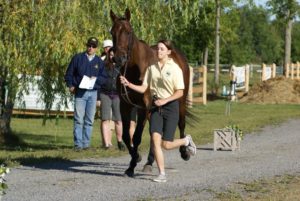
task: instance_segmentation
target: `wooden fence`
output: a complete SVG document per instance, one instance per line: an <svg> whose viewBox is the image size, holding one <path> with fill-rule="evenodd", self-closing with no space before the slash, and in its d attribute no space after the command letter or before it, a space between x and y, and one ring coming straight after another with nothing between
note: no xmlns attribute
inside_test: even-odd
<svg viewBox="0 0 300 201"><path fill-rule="evenodd" d="M296 63L292 63L287 66L286 71L286 76L287 78L296 79L300 79L300 63L298 62Z"/></svg>
<svg viewBox="0 0 300 201"><path fill-rule="evenodd" d="M263 63L262 66L262 73L261 80L264 81L269 80L267 79L275 78L276 76L276 64L267 65Z"/></svg>
<svg viewBox="0 0 300 201"><path fill-rule="evenodd" d="M197 104L202 104L206 105L207 103L207 67L205 66L199 66L201 67L194 68L190 67L190 83L188 96L187 101L188 106L191 107L194 103Z"/></svg>

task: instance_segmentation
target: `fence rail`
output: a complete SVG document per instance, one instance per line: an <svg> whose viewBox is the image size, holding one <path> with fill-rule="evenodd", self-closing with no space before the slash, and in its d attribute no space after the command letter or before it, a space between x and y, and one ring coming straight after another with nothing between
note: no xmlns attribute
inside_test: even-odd
<svg viewBox="0 0 300 201"><path fill-rule="evenodd" d="M286 76L287 78L296 79L300 79L300 63L298 62L296 63L292 63L287 66L286 71Z"/></svg>
<svg viewBox="0 0 300 201"><path fill-rule="evenodd" d="M194 103L197 104L202 104L206 105L207 103L207 67L205 66L202 66L194 68L190 67L190 83L188 96L187 101L188 106L191 107Z"/></svg>

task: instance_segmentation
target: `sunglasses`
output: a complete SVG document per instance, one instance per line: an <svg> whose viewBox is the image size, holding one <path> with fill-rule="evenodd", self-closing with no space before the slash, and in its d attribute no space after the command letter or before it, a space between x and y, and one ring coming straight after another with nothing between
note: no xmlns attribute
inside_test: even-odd
<svg viewBox="0 0 300 201"><path fill-rule="evenodd" d="M89 48L92 47L93 48L97 48L97 46L93 44L87 44L88 49Z"/></svg>

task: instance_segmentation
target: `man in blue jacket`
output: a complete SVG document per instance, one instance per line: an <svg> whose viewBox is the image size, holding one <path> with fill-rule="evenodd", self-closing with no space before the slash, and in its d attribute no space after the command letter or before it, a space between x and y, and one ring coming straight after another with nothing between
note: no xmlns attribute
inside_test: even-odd
<svg viewBox="0 0 300 201"><path fill-rule="evenodd" d="M96 37L92 37L87 40L86 46L86 51L81 53L76 54L72 59L68 67L66 72L65 77L66 84L70 92L75 95L74 116L74 128L73 132L74 136L74 149L77 151L83 149L88 149L90 145L90 141L92 133L94 118L96 110L97 92L101 85L105 82L104 67L104 63L99 56L96 55L98 45L98 41Z"/></svg>

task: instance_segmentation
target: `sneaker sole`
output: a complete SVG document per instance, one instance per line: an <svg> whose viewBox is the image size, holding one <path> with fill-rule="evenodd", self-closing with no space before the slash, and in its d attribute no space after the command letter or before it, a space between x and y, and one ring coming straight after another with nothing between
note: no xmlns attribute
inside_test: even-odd
<svg viewBox="0 0 300 201"><path fill-rule="evenodd" d="M189 145L187 147L189 151L191 154L191 155L195 155L196 153L197 148L194 142L193 141L191 136L189 135L187 136L191 139L189 141Z"/></svg>
<svg viewBox="0 0 300 201"><path fill-rule="evenodd" d="M153 179L154 182L163 183L167 182L167 180L159 180Z"/></svg>

